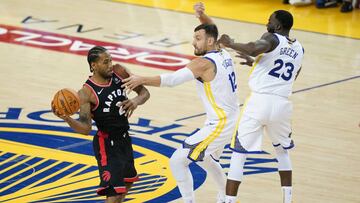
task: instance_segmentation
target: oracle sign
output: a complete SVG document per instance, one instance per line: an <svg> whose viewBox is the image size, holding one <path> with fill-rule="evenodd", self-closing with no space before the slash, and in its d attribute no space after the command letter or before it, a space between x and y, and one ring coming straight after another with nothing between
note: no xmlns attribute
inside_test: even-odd
<svg viewBox="0 0 360 203"><path fill-rule="evenodd" d="M170 52L142 48L114 43L106 42L59 34L12 26L0 24L0 42L8 43L39 48L56 51L81 55L87 55L88 50L97 45L99 46L103 46L109 50L114 60L144 66L169 70L176 70L187 65L190 61L194 57Z"/></svg>

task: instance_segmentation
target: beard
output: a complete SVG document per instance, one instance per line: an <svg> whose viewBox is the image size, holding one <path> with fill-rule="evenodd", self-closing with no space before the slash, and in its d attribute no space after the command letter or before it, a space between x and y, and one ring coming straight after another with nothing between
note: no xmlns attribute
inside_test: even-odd
<svg viewBox="0 0 360 203"><path fill-rule="evenodd" d="M208 52L204 51L197 51L196 48L194 51L194 55L197 56L202 56L206 54Z"/></svg>
<svg viewBox="0 0 360 203"><path fill-rule="evenodd" d="M100 73L101 77L105 78L103 79L108 79L112 78L112 71L110 75L108 72L102 72Z"/></svg>
<svg viewBox="0 0 360 203"><path fill-rule="evenodd" d="M267 27L267 31L271 33L275 33L275 29L270 27Z"/></svg>

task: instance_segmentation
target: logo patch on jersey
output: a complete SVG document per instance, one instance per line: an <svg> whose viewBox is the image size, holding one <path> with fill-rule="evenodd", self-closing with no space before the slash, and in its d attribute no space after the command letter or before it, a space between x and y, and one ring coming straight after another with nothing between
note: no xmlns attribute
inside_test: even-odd
<svg viewBox="0 0 360 203"><path fill-rule="evenodd" d="M111 179L111 173L108 171L104 171L102 174L102 179L107 182Z"/></svg>
<svg viewBox="0 0 360 203"><path fill-rule="evenodd" d="M114 79L115 83L116 84L120 83L120 80L117 78Z"/></svg>

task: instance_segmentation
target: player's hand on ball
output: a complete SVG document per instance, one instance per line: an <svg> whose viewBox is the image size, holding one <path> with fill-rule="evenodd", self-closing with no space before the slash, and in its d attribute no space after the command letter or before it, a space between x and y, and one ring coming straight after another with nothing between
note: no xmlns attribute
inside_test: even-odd
<svg viewBox="0 0 360 203"><path fill-rule="evenodd" d="M54 106L54 101L52 101L51 104L52 112L58 117L62 119L66 119L67 116L65 114L63 110L56 108L55 104Z"/></svg>

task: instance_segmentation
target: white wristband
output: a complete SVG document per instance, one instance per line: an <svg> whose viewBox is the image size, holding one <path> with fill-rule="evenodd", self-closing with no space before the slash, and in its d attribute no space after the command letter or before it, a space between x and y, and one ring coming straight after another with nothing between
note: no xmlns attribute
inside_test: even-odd
<svg viewBox="0 0 360 203"><path fill-rule="evenodd" d="M176 86L178 85L194 79L195 78L192 72L189 68L185 67L185 68L180 69L172 73L161 74L160 76L161 80L160 86L163 87L171 87Z"/></svg>

